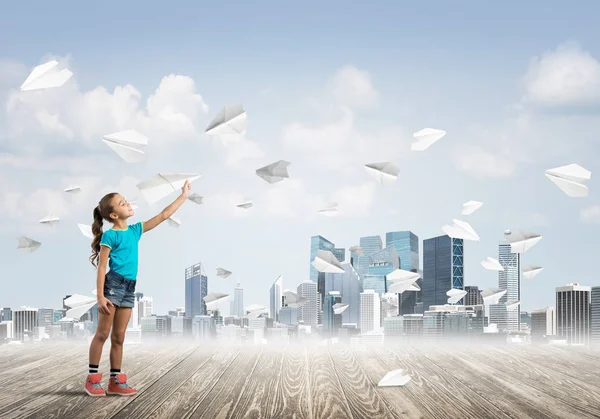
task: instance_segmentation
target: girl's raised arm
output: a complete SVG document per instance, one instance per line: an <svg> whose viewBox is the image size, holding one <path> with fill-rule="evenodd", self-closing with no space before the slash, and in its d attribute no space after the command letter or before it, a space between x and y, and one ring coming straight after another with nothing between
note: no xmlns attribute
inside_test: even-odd
<svg viewBox="0 0 600 419"><path fill-rule="evenodd" d="M189 195L191 187L187 179L182 188L182 192L180 196L156 216L152 218L147 221L143 222L143 231L144 233L151 230L172 216L179 208L185 201Z"/></svg>

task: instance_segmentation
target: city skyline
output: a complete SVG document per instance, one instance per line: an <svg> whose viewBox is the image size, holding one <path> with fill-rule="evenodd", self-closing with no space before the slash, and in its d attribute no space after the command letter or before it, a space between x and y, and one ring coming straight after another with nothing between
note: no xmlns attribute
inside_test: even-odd
<svg viewBox="0 0 600 419"><path fill-rule="evenodd" d="M120 16L107 15L111 2L103 3L103 10L60 12L44 5L41 17L31 17L22 4L8 4L0 35L15 41L0 47L0 248L1 306L58 306L66 293L89 295L97 280L89 259L89 240L80 234L77 223L92 224L92 209L105 192L116 190L140 204L132 221L148 220L176 196L148 206L134 186L161 171L201 172L191 191L205 197L202 206L187 201L177 214L183 222L178 229L164 224L141 238L138 290L155 298L155 312L164 313L184 305L185 283L181 279L184 268L201 261L207 274L210 290L232 294L239 278L248 303L269 306L268 288L281 273L292 287L308 279L309 238L319 234L346 250L361 238L393 231L413 231L421 240L443 235L441 228L455 218L471 223L482 241L465 241L465 286L494 287L499 282L496 273L481 268L480 261L497 254L497 243L505 229L542 233L544 239L523 257L524 263L544 266L544 272L520 285L523 312L554 305L554 289L573 275L581 284L595 285L595 247L600 211L597 182L600 117L600 47L596 46L600 29L592 22L600 7L594 4L570 23L564 16L576 16L566 4L542 11L536 4L519 5L519 13L496 5L475 5L459 13L449 5L437 5L441 13L431 17L428 5L413 5L407 9L391 3L385 16L368 20L356 5L344 5L355 13L339 14L339 3L321 5L319 19L310 4L273 6L270 15L259 15L251 5L241 5L223 28L212 21L182 29L191 16L225 14L221 5L194 5L145 17L134 25L124 19L134 6L120 4ZM246 138L229 144L204 135L205 128L221 108L229 103L243 103L250 122ZM60 89L38 92L17 91L33 67L52 58L67 64L74 72L72 80ZM100 141L103 135L129 128L139 130L149 137L146 163L126 164ZM544 170L576 162L592 172L588 198L569 198L544 176ZM402 169L394 185L382 187L365 172L364 164L390 160ZM290 178L271 186L253 174L257 168L281 159L290 161ZM412 134L426 127L446 130L448 134L423 152L411 151ZM34 253L17 252L17 238L22 234L40 241L43 245ZM340 216L329 218L316 212L331 201L339 202ZM485 204L470 216L460 216L461 205L472 199ZM278 25L284 15L293 15L283 46ZM62 218L59 226L47 227L37 222L51 213ZM119 35L98 30L108 18L122 29ZM71 183L82 186L78 196L63 192ZM226 279L215 276L218 266L234 272ZM249 18L261 20L260 31L249 30ZM246 211L235 207L249 197L254 206ZM511 19L513 31L507 35L502 19ZM206 57L225 56L208 64Z"/></svg>

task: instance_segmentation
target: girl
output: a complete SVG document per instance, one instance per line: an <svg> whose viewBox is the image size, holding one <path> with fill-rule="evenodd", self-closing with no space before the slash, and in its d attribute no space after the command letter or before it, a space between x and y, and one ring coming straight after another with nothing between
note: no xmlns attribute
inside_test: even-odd
<svg viewBox="0 0 600 419"><path fill-rule="evenodd" d="M91 262L97 269L97 294L99 319L96 333L90 345L89 356L89 373L85 385L85 390L88 395L96 397L112 394L123 396L131 396L136 394L136 390L127 385L126 374L120 372L125 332L134 304L136 280L138 268L138 242L142 234L151 230L172 216L185 201L190 192L190 183L186 181L179 197L159 214L149 220L128 226L127 221L134 213L129 203L119 193L110 193L104 196L94 210L93 234ZM110 358L111 371L107 393L101 387L102 374L97 372L104 343L108 337L112 326ZM113 224L113 228L103 232L103 219ZM111 271L106 272L107 260Z"/></svg>

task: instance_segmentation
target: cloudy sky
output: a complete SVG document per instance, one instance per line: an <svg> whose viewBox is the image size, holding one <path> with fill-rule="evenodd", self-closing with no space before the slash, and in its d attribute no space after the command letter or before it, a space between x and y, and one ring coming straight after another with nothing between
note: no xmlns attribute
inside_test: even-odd
<svg viewBox="0 0 600 419"><path fill-rule="evenodd" d="M596 20L600 4L581 0L576 8L557 1L509 2L493 6L474 1L446 2L425 1L400 7L393 2L377 2L368 7L339 1L293 4L266 1L257 6L242 3L229 10L217 3L171 2L167 7L149 2L143 8L107 1L92 5L44 3L35 7L4 4L0 23L0 53L0 306L60 307L64 294L90 294L95 287L95 272L88 260L89 240L80 234L76 223L92 224L92 209L105 192L115 190L132 200L137 194L135 184L160 172L198 172L204 176L192 184L192 191L205 197L202 207L188 201L178 213L183 223L178 230L163 224L141 240L138 290L153 297L157 314L184 305L184 268L201 260L209 277L209 290L231 292L238 278L245 290L245 304L268 304L270 284L283 272L285 289L309 278L309 247L311 235L321 234L342 248L357 244L360 236L412 229L421 240L443 234L441 228L455 218L470 222L482 240L465 244L465 285L497 286L497 275L479 265L486 256L497 257L497 246L506 228L543 233L543 240L523 256L523 264L539 264L546 269L533 280L522 283L522 306L525 311L554 304L554 288L571 281L600 286L596 264L600 223L600 184L595 180L600 169L600 32ZM242 102L251 122L246 137L224 143L205 135L203 130L223 105ZM147 162L127 165L100 140L103 135L132 128L148 135ZM576 162L592 172L588 198L569 198L544 176L544 170ZM63 88L34 92L18 92L32 67L55 58L75 74ZM363 164L390 160L402 169L394 186L381 187L364 171ZM254 174L255 169L281 159L290 161L290 179L271 186ZM449 134L424 152L410 152L411 134L425 127L444 129ZM142 203L132 221L145 220L165 207L175 195L152 206ZM21 254L16 248L20 234L43 242L39 251ZM322 217L315 212L330 200L340 202L340 217ZM483 207L470 216L460 216L461 204L469 200L483 201ZM62 218L54 230L37 222L49 213ZM246 197L255 205L248 213L234 207ZM74 197L62 191L71 184L81 185L83 191ZM234 272L227 280L215 276L217 266Z"/></svg>

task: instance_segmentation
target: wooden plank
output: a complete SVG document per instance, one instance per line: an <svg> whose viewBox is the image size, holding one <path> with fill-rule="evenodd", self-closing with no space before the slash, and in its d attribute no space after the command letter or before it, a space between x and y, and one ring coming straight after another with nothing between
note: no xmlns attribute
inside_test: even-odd
<svg viewBox="0 0 600 419"><path fill-rule="evenodd" d="M224 348L215 353L212 357L187 380L180 385L156 410L149 414L146 418L181 418L192 413L201 405L205 395L210 391L221 378L225 374L231 373L229 368L241 351L241 347L235 348Z"/></svg>
<svg viewBox="0 0 600 419"><path fill-rule="evenodd" d="M309 361L309 369L310 373L309 377L312 405L311 404L312 417L317 418L336 418L347 419L353 416L344 392L336 375L330 358L326 349L319 346L307 348L310 354Z"/></svg>
<svg viewBox="0 0 600 419"><path fill-rule="evenodd" d="M306 348L303 346L292 345L284 351L280 368L280 385L276 387L272 404L273 404L270 417L275 418L291 418L302 419L311 418L311 410L309 380L308 361L306 354Z"/></svg>

